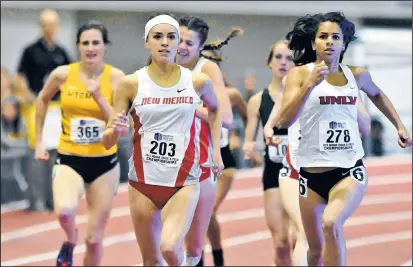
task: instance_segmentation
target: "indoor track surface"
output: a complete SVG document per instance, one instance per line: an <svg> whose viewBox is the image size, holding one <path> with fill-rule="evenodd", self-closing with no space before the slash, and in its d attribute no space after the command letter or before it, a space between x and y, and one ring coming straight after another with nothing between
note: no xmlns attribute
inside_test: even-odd
<svg viewBox="0 0 413 267"><path fill-rule="evenodd" d="M411 155L379 158L369 158L364 160L369 178L367 193L362 203L345 225L345 237L347 241L347 265L370 266L412 266L412 162ZM226 266L267 266L274 265L271 237L266 225L263 208L263 192L260 178L262 169L250 169L237 172L233 186L218 212L224 241ZM14 210L9 206L2 206L1 221L1 266L55 266L56 256L65 237L54 214L45 212L36 213ZM125 266L142 265L142 260L133 230L128 207L127 184L122 184L119 188L104 241L104 253L102 266ZM79 240L74 252L74 265L82 265L85 248L84 242L87 214L84 197L80 203L76 220L79 231ZM212 258L209 245L206 246L205 265L212 265Z"/></svg>

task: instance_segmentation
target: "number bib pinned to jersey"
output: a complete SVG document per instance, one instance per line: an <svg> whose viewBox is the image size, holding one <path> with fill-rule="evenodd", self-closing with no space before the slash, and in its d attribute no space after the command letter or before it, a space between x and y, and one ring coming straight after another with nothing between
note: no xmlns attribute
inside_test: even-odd
<svg viewBox="0 0 413 267"><path fill-rule="evenodd" d="M325 152L333 151L340 151L338 150L346 151L350 151L355 149L354 137L353 136L352 129L350 126L350 122L346 121L319 121L319 147L320 151L327 151Z"/></svg>
<svg viewBox="0 0 413 267"><path fill-rule="evenodd" d="M86 144L84 145L100 142L103 135L105 124L103 121L93 118L76 118L71 120L71 139L74 143L81 144Z"/></svg>
<svg viewBox="0 0 413 267"><path fill-rule="evenodd" d="M173 167L177 167L181 165L184 155L185 150L184 147L184 134L168 134L160 133L148 132L143 134L143 137L141 142L142 150L142 154L143 160L149 162L153 162Z"/></svg>
<svg viewBox="0 0 413 267"><path fill-rule="evenodd" d="M280 144L276 146L271 146L273 145L268 146L268 151L269 159L274 162L277 163L282 163L284 156L285 158L288 142L288 136L286 135L274 135L273 139L279 138L281 139L281 143Z"/></svg>

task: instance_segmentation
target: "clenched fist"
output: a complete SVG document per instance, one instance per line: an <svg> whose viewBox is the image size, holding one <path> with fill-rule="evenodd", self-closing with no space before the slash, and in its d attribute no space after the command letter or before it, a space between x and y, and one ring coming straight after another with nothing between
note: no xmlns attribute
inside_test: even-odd
<svg viewBox="0 0 413 267"><path fill-rule="evenodd" d="M316 65L315 65L312 71L309 75L306 80L307 84L312 85L310 86L314 87L320 84L326 77L329 73L329 69L327 65L326 65L324 61L323 61Z"/></svg>

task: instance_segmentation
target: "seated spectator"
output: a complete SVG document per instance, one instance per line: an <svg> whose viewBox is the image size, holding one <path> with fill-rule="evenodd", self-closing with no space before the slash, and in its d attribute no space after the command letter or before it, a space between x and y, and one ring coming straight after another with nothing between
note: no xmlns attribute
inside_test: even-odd
<svg viewBox="0 0 413 267"><path fill-rule="evenodd" d="M2 66L1 69L1 105L3 105L3 100L4 100L12 94L11 87L11 79L9 73L6 68Z"/></svg>
<svg viewBox="0 0 413 267"><path fill-rule="evenodd" d="M20 101L12 94L13 90L10 81L10 77L6 69L2 67L1 74L1 121L0 125L1 139L1 165L3 166L1 169L1 176L2 188L7 189L2 191L2 202L15 200L13 195L16 192L9 187L9 183L15 181L19 187L22 193L26 191L28 187L23 169L24 160L28 153L28 148L26 131L26 127L23 119L21 113Z"/></svg>

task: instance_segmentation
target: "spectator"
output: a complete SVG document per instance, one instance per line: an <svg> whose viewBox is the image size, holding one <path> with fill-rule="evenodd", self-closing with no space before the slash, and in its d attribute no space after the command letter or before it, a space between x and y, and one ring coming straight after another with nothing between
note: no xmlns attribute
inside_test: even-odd
<svg viewBox="0 0 413 267"><path fill-rule="evenodd" d="M11 85L10 76L6 68L2 66L1 69L1 104L3 107L3 101L12 94Z"/></svg>
<svg viewBox="0 0 413 267"><path fill-rule="evenodd" d="M384 129L383 125L378 118L373 118L371 121L371 134L370 132L371 144L372 152L373 156L383 156L384 154L383 141L383 133Z"/></svg>
<svg viewBox="0 0 413 267"><path fill-rule="evenodd" d="M32 102L44 86L44 84L52 70L59 66L68 64L71 62L64 49L56 43L56 36L59 26L59 16L54 10L46 9L41 12L39 22L41 30L41 37L36 41L24 49L22 56L14 82L16 90L23 101L28 102ZM31 106L27 111L26 118L28 129L28 137L30 149L30 161L28 181L29 185L29 191L30 211L39 210L53 210L52 179L52 168L57 156L57 149L58 137L54 137L49 131L44 131L42 139L49 140L48 150L50 157L48 162L39 162L34 159L34 119L35 107ZM60 109L58 102L60 95L56 94L49 108L48 117L45 122L47 129L60 129ZM54 132L53 135L59 135L61 132Z"/></svg>
<svg viewBox="0 0 413 267"><path fill-rule="evenodd" d="M256 80L255 76L251 75L245 75L244 80L244 88L247 94L246 101L247 101L254 95L256 86Z"/></svg>
<svg viewBox="0 0 413 267"><path fill-rule="evenodd" d="M26 97L34 99L41 90L51 71L59 66L69 64L71 61L67 55L65 49L56 43L56 37L59 27L59 16L54 10L46 9L40 13L39 23L42 36L32 44L26 47L23 52L15 80L16 90L27 93ZM52 100L57 100L59 96L57 96Z"/></svg>
<svg viewBox="0 0 413 267"><path fill-rule="evenodd" d="M24 159L27 154L28 150L25 125L21 116L20 102L12 93L10 78L8 72L5 68L1 68L1 123L0 127L1 137L1 165L8 167L1 168L2 194L2 201L18 200L16 198L22 198L23 194L16 196L16 192L11 188L9 183L16 181L22 193L26 191L28 187L23 169Z"/></svg>

